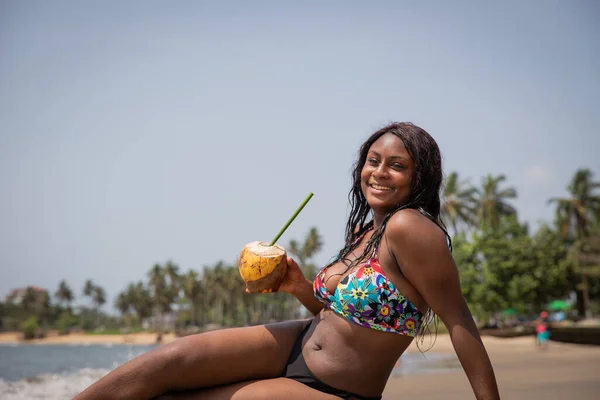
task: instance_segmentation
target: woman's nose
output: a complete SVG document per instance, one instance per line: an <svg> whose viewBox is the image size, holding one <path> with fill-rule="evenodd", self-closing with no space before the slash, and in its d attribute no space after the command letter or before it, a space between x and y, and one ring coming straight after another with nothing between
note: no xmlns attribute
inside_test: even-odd
<svg viewBox="0 0 600 400"><path fill-rule="evenodd" d="M375 176L379 178L385 178L389 175L386 167L382 164L380 164L376 169L374 172Z"/></svg>

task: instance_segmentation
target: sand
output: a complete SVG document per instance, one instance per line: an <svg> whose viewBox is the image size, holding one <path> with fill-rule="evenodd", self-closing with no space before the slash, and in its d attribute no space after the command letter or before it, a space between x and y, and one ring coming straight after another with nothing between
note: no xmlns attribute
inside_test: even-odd
<svg viewBox="0 0 600 400"><path fill-rule="evenodd" d="M21 339L21 334L17 332L0 333L0 343L11 343L44 344L134 344L147 345L156 343L157 334L153 333L149 333L145 332L141 333L101 335L99 334L73 333L66 335L58 335L52 332L46 337L42 339L37 339L25 341ZM176 339L175 334L164 334L162 337L162 343L167 343Z"/></svg>
<svg viewBox="0 0 600 400"><path fill-rule="evenodd" d="M547 350L541 351L535 347L533 337L527 337L503 339L490 337L483 337L484 343L493 363L502 399L507 400L563 399L576 400L598 399L600 391L600 347L560 343L551 341ZM448 371L422 374L410 374L390 378L382 399L405 399L450 400L475 399L466 376L462 369ZM156 339L156 334L148 333L136 333L125 335L102 335L72 334L61 336L55 335L28 342L38 344L78 344L83 343L96 344L111 343L154 344ZM430 352L439 353L455 358L454 351L448 335L438 335L436 342ZM0 343L21 342L19 333L0 333ZM165 334L162 343L167 343L175 339L174 334ZM414 344L406 351L410 353L420 352ZM423 345L426 349L430 344L426 341Z"/></svg>
<svg viewBox="0 0 600 400"><path fill-rule="evenodd" d="M583 400L600 398L600 347L550 342L546 351L540 351L535 347L533 337L526 337L505 339L484 337L483 340L493 364L502 400L515 400L554 399ZM412 374L390 378L382 399L399 399L458 400L475 398L465 373L461 369L452 371L429 374ZM448 335L440 335L431 352L444 353L454 356L454 351ZM412 352L419 351L412 345L408 350Z"/></svg>

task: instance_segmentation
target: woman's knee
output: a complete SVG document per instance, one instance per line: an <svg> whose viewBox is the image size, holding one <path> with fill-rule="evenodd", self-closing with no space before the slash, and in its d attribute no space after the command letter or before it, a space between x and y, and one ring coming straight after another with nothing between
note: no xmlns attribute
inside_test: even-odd
<svg viewBox="0 0 600 400"><path fill-rule="evenodd" d="M182 366L189 357L191 353L198 350L198 346L193 344L188 337L181 337L167 344L161 346L153 352L155 353L152 361L157 363L163 368Z"/></svg>

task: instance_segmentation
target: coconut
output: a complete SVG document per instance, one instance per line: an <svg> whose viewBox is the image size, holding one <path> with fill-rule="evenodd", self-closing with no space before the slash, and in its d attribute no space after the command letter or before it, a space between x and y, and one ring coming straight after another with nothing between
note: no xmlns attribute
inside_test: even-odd
<svg viewBox="0 0 600 400"><path fill-rule="evenodd" d="M283 247L276 245L271 246L266 242L253 241L244 246L240 254L238 265L240 274L249 292L254 293L265 293L278 291L280 285L287 271L287 254Z"/></svg>

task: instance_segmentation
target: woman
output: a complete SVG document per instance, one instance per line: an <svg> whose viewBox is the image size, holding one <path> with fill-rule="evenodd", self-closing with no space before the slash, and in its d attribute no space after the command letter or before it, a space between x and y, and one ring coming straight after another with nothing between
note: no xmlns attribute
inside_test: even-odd
<svg viewBox="0 0 600 400"><path fill-rule="evenodd" d="M313 282L308 281L294 261L288 257L288 273L280 290L292 294L316 316L312 319L216 331L182 338L124 364L80 394L76 399L146 399L169 393L159 398L196 399L294 398L303 399L379 399L396 362L417 335L421 333L435 312L448 328L453 345L470 382L477 399L498 399L499 395L492 367L460 288L457 270L449 250L447 234L438 224L440 209L439 193L442 180L441 156L437 144L426 131L409 123L393 123L376 132L362 145L353 174L353 185L350 193L351 213L347 224L345 245L334 262L322 269Z"/></svg>

